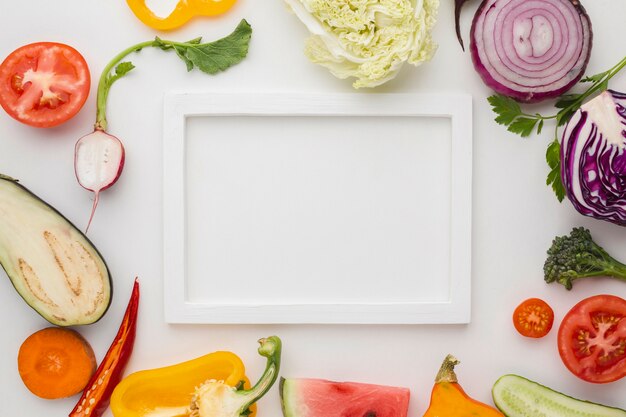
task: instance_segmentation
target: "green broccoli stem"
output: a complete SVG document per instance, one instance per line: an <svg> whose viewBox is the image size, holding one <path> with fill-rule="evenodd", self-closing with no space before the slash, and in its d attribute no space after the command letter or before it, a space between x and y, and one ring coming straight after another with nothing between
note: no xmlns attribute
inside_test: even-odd
<svg viewBox="0 0 626 417"><path fill-rule="evenodd" d="M594 262L586 262L591 266L596 267L600 272L594 272L592 276L604 275L626 281L626 265L616 260L601 247L594 242L593 241L593 246L597 253L599 260L595 260ZM582 277L585 274L581 274Z"/></svg>
<svg viewBox="0 0 626 417"><path fill-rule="evenodd" d="M577 261L580 269L574 274L568 275L564 284L567 289L571 289L573 281L584 278L603 277L603 276L615 278L626 282L626 265L616 260L600 246L593 241L588 242L591 246L586 253L577 255Z"/></svg>
<svg viewBox="0 0 626 417"><path fill-rule="evenodd" d="M241 409L241 414L245 414L248 408L265 394L272 386L278 377L279 372L282 344L280 338L276 336L273 336L259 340L260 346L258 350L259 354L267 358L267 362L265 370L258 382L254 386L248 390L240 390L236 393L245 397L245 402Z"/></svg>

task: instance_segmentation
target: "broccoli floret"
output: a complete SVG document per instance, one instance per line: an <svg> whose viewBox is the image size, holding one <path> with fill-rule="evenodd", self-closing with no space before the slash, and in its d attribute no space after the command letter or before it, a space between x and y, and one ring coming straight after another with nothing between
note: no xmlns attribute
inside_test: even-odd
<svg viewBox="0 0 626 417"><path fill-rule="evenodd" d="M547 283L558 282L570 290L574 280L581 278L603 276L609 276L626 281L626 266L613 258L601 247L594 242L588 229L581 227L572 229L569 236L561 236L554 239L551 247L547 252L548 256L544 265L544 278Z"/></svg>

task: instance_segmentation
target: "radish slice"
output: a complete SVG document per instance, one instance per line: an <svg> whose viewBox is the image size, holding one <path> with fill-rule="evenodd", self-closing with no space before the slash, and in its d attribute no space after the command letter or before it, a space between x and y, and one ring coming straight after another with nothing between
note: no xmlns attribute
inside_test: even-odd
<svg viewBox="0 0 626 417"><path fill-rule="evenodd" d="M94 215L99 199L99 193L113 185L119 177L123 169L125 158L125 153L123 145L119 139L101 130L97 130L79 139L75 147L75 174L80 185L84 188L94 193L94 200L92 210L86 230L87 232Z"/></svg>
<svg viewBox="0 0 626 417"><path fill-rule="evenodd" d="M152 47L167 51L173 51L185 62L188 72L195 68L208 74L216 74L238 63L247 56L252 29L247 20L243 19L230 35L211 43L201 43L201 36L185 43L161 39L157 37L153 40L142 42L125 49L113 58L102 71L98 85L96 105L96 117L94 132L80 139L75 148L75 174L81 186L95 194L93 206L87 229L91 223L98 203L100 191L107 189L115 183L121 174L124 163L124 149L122 144L117 138L106 133L107 127L106 107L108 95L113 84L136 67L129 61L122 61L130 54L138 52L145 48Z"/></svg>
<svg viewBox="0 0 626 417"><path fill-rule="evenodd" d="M483 0L472 22L470 49L474 66L486 84L497 92L523 102L535 102L559 96L572 87L583 75L591 52L592 40L591 22L585 10L578 0Z"/></svg>

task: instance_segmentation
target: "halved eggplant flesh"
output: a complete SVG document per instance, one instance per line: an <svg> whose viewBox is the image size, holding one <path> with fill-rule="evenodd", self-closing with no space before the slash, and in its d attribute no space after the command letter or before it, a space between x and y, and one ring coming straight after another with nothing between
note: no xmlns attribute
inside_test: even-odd
<svg viewBox="0 0 626 417"><path fill-rule="evenodd" d="M89 324L95 322L104 315L110 305L112 289L110 275L106 265L100 254L84 234L57 211L12 178L0 175L0 263L6 272L16 290L30 306L51 323L61 326Z"/></svg>

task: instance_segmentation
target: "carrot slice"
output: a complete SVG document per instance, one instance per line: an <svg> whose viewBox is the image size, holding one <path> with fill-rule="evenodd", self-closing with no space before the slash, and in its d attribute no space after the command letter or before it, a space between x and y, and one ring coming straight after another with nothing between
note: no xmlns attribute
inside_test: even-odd
<svg viewBox="0 0 626 417"><path fill-rule="evenodd" d="M26 339L20 347L18 355L18 371L26 387L34 394L41 398L50 399L64 398L81 392L87 384L96 369L96 362L94 353L88 342L76 331L65 328L50 327L37 331Z"/></svg>

